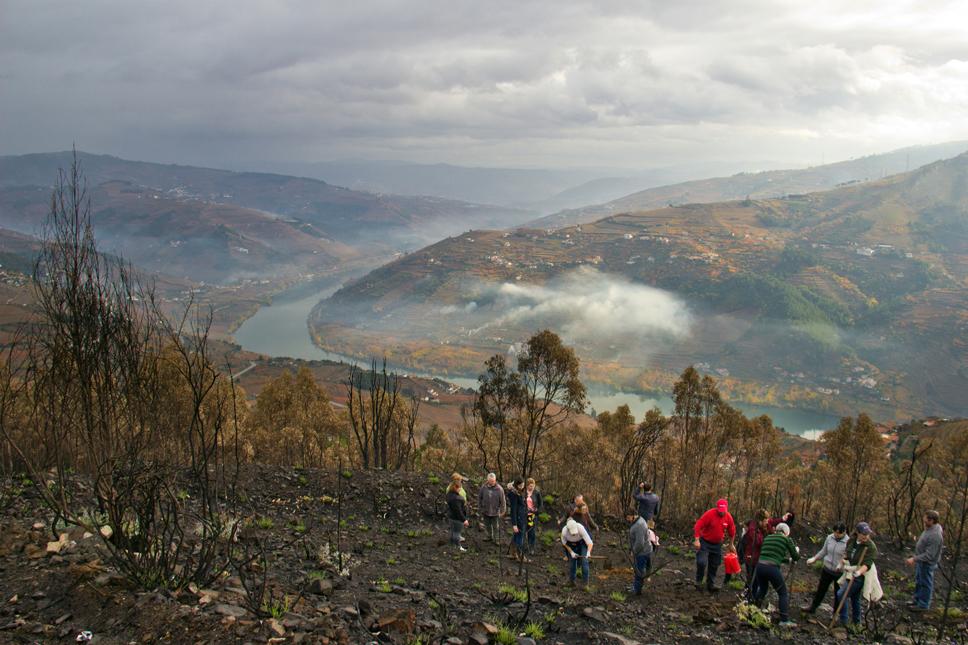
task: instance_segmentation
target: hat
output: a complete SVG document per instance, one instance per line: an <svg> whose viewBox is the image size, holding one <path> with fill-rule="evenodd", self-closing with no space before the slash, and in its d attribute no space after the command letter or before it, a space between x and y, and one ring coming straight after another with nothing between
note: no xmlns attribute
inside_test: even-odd
<svg viewBox="0 0 968 645"><path fill-rule="evenodd" d="M861 522L856 525L856 529L857 533L865 535L869 535L873 533L873 532L870 526L867 522Z"/></svg>
<svg viewBox="0 0 968 645"><path fill-rule="evenodd" d="M775 531L781 533L786 536L789 536L790 532L790 527L785 523L780 523L775 526Z"/></svg>
<svg viewBox="0 0 968 645"><path fill-rule="evenodd" d="M719 499L716 504L716 510L721 513L726 513L728 509L728 503L726 499Z"/></svg>

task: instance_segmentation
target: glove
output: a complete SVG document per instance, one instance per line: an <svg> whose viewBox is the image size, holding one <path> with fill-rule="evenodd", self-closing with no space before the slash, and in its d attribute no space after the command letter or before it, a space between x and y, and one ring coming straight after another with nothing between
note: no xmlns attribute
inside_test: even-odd
<svg viewBox="0 0 968 645"><path fill-rule="evenodd" d="M570 552L570 557L573 559L578 559L579 555L574 552Z"/></svg>
<svg viewBox="0 0 968 645"><path fill-rule="evenodd" d="M807 564L810 565L814 564L816 561L817 560L813 557L806 559Z"/></svg>
<svg viewBox="0 0 968 645"><path fill-rule="evenodd" d="M800 554L800 548L797 546L795 546L795 550L798 555Z"/></svg>

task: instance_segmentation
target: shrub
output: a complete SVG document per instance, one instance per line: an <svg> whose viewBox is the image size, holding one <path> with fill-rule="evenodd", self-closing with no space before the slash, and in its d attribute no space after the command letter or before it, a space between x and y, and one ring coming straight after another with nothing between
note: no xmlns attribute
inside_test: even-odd
<svg viewBox="0 0 968 645"><path fill-rule="evenodd" d="M555 497L551 495L544 495L543 500L544 504L549 505L553 505L555 502Z"/></svg>
<svg viewBox="0 0 968 645"><path fill-rule="evenodd" d="M741 602L734 607L734 612L739 620L756 629L770 629L772 625L768 616L760 609L754 605L745 602Z"/></svg>
<svg viewBox="0 0 968 645"><path fill-rule="evenodd" d="M613 591L610 595L610 599L616 602L620 603L626 601L627 597L623 592L619 591Z"/></svg>
<svg viewBox="0 0 968 645"><path fill-rule="evenodd" d="M495 637L495 642L501 645L516 645L517 641L517 636L514 630L513 630L507 625L502 624L498 626L498 631Z"/></svg>
<svg viewBox="0 0 968 645"><path fill-rule="evenodd" d="M727 585L729 589L736 590L740 590L744 589L745 585L741 579L732 579Z"/></svg>
<svg viewBox="0 0 968 645"><path fill-rule="evenodd" d="M274 528L274 523L272 519L267 517L261 517L256 520L256 524L258 528L268 530Z"/></svg>
<svg viewBox="0 0 968 645"><path fill-rule="evenodd" d="M544 626L538 622L529 622L526 626L524 631L525 635L537 641L545 638L545 633Z"/></svg>
<svg viewBox="0 0 968 645"><path fill-rule="evenodd" d="M551 521L551 515L547 513L543 512L539 514L538 514L537 518L540 523L547 523Z"/></svg>

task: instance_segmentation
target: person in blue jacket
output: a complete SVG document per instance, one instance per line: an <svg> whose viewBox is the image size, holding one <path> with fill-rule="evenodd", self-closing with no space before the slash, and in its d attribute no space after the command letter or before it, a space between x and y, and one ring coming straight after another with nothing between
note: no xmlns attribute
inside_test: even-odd
<svg viewBox="0 0 968 645"><path fill-rule="evenodd" d="M508 504L513 533L513 543L515 547L515 558L524 560L524 540L527 529L527 510L525 483L520 477L507 485Z"/></svg>

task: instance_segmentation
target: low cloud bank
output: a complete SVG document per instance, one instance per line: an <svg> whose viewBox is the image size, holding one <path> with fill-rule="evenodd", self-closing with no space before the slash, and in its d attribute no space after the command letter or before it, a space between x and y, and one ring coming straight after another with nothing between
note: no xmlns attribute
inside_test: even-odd
<svg viewBox="0 0 968 645"><path fill-rule="evenodd" d="M622 344L645 340L680 339L688 336L694 318L686 303L667 291L631 282L623 278L602 273L592 268L582 268L566 274L559 279L546 285L507 283L494 287L494 311L498 315L475 331L496 327L529 325L550 328L561 334L567 341L593 345Z"/></svg>

